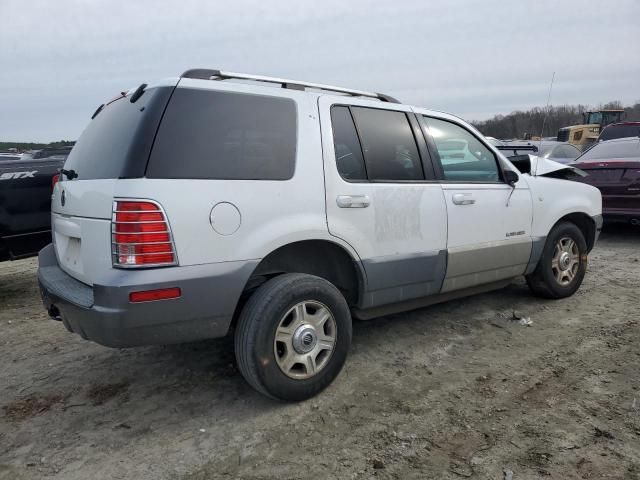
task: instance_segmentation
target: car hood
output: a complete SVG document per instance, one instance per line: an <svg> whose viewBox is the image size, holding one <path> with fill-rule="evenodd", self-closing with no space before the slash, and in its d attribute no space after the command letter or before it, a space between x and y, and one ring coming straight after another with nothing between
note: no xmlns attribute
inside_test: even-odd
<svg viewBox="0 0 640 480"><path fill-rule="evenodd" d="M567 164L563 164L553 160L546 158L529 155L531 163L531 175L536 176L543 176L555 172L562 170L578 170L578 169Z"/></svg>
<svg viewBox="0 0 640 480"><path fill-rule="evenodd" d="M563 174L577 174L581 176L587 175L579 169L569 164L562 164L546 158L532 155L522 155L515 158L511 158L510 160L519 171L524 174L528 174L532 176L546 176L563 177Z"/></svg>

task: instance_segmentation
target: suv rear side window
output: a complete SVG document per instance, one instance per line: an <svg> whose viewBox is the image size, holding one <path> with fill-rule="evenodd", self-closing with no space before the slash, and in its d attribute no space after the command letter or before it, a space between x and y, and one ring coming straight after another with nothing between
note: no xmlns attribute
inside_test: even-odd
<svg viewBox="0 0 640 480"><path fill-rule="evenodd" d="M444 175L444 180L463 182L496 182L500 180L500 176L496 157L489 149L467 130L451 122L424 116L429 132L435 143Z"/></svg>
<svg viewBox="0 0 640 480"><path fill-rule="evenodd" d="M153 178L172 178L250 180L288 180L294 175L297 131L295 102L289 99L257 95L195 89L177 88L170 101L160 126L153 148L146 176Z"/></svg>
<svg viewBox="0 0 640 480"><path fill-rule="evenodd" d="M352 117L347 106L335 106L331 108L331 115L333 135L337 169L342 177L347 180L366 180L367 176L361 147Z"/></svg>
<svg viewBox="0 0 640 480"><path fill-rule="evenodd" d="M366 167L369 179L375 181L400 181L425 180L421 162L416 143L410 124L405 113L380 109L361 107L351 107L362 145Z"/></svg>

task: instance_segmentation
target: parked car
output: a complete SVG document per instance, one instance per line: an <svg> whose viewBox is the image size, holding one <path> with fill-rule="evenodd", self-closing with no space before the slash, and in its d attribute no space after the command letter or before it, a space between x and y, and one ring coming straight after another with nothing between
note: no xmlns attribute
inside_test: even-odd
<svg viewBox="0 0 640 480"><path fill-rule="evenodd" d="M587 176L578 180L596 187L601 191L603 203L603 215L606 220L630 222L640 226L640 137L630 137L599 142L577 159L573 165L587 173Z"/></svg>
<svg viewBox="0 0 640 480"><path fill-rule="evenodd" d="M301 401L318 393L334 380L346 360L352 337L352 318L368 319L502 287L524 274L533 293L550 299L571 296L580 286L601 225L601 198L597 188L542 175L572 168L536 158L534 169L522 174L472 127L455 116L405 105L386 95L296 81L200 69L187 71L179 78L142 86L105 106L95 115L70 154L52 196L53 244L40 251L38 277L48 314L82 337L112 347L173 343L223 336L233 330L238 368L253 388L273 398ZM465 162L447 159L448 145L464 144Z"/></svg>
<svg viewBox="0 0 640 480"><path fill-rule="evenodd" d="M0 261L21 258L36 255L38 251L51 242L51 212L50 207L52 188L52 179L63 164L63 160L51 158L36 160L22 160L19 154L12 158L0 157Z"/></svg>
<svg viewBox="0 0 640 480"><path fill-rule="evenodd" d="M605 127L600 134L597 141L603 141L628 137L640 137L640 122L636 121L631 121L627 122L624 122L612 124Z"/></svg>
<svg viewBox="0 0 640 480"><path fill-rule="evenodd" d="M528 141L516 140L505 140L499 144L492 142L491 143L508 158L517 157L524 155L538 155L538 145Z"/></svg>
<svg viewBox="0 0 640 480"><path fill-rule="evenodd" d="M572 162L582 154L581 150L572 144L565 142L548 142L540 142L538 154L537 152L536 155L562 164L567 164Z"/></svg>
<svg viewBox="0 0 640 480"><path fill-rule="evenodd" d="M485 137L488 142L495 146L501 146L506 145L504 144L506 143L501 140L494 137L488 136Z"/></svg>
<svg viewBox="0 0 640 480"><path fill-rule="evenodd" d="M31 158L38 159L53 158L63 160L68 156L72 149L72 146L65 146L61 147L46 147L33 153Z"/></svg>

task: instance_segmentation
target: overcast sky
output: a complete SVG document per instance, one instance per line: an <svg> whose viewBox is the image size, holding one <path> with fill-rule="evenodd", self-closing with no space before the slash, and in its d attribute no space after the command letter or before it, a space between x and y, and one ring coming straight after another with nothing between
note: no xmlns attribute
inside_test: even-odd
<svg viewBox="0 0 640 480"><path fill-rule="evenodd" d="M98 0L0 0L0 141L47 141L77 138L98 105L121 91L158 78L176 76L190 67L205 67L291 78L388 93L401 101L456 114L471 121L544 104L553 71L556 77L551 100L553 104L575 103L592 104L621 99L626 105L640 100L640 0L519 1L497 0L469 1L388 1L323 0L319 2L296 1Z"/></svg>

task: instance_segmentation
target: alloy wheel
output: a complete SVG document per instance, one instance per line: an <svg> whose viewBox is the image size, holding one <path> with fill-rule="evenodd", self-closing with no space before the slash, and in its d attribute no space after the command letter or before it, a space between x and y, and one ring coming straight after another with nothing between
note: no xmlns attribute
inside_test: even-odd
<svg viewBox="0 0 640 480"><path fill-rule="evenodd" d="M337 329L335 320L329 309L320 302L308 300L298 303L288 310L279 323L274 337L274 352L277 363L283 373L291 378L304 380L313 377L327 365L335 347L337 335Z"/></svg>

